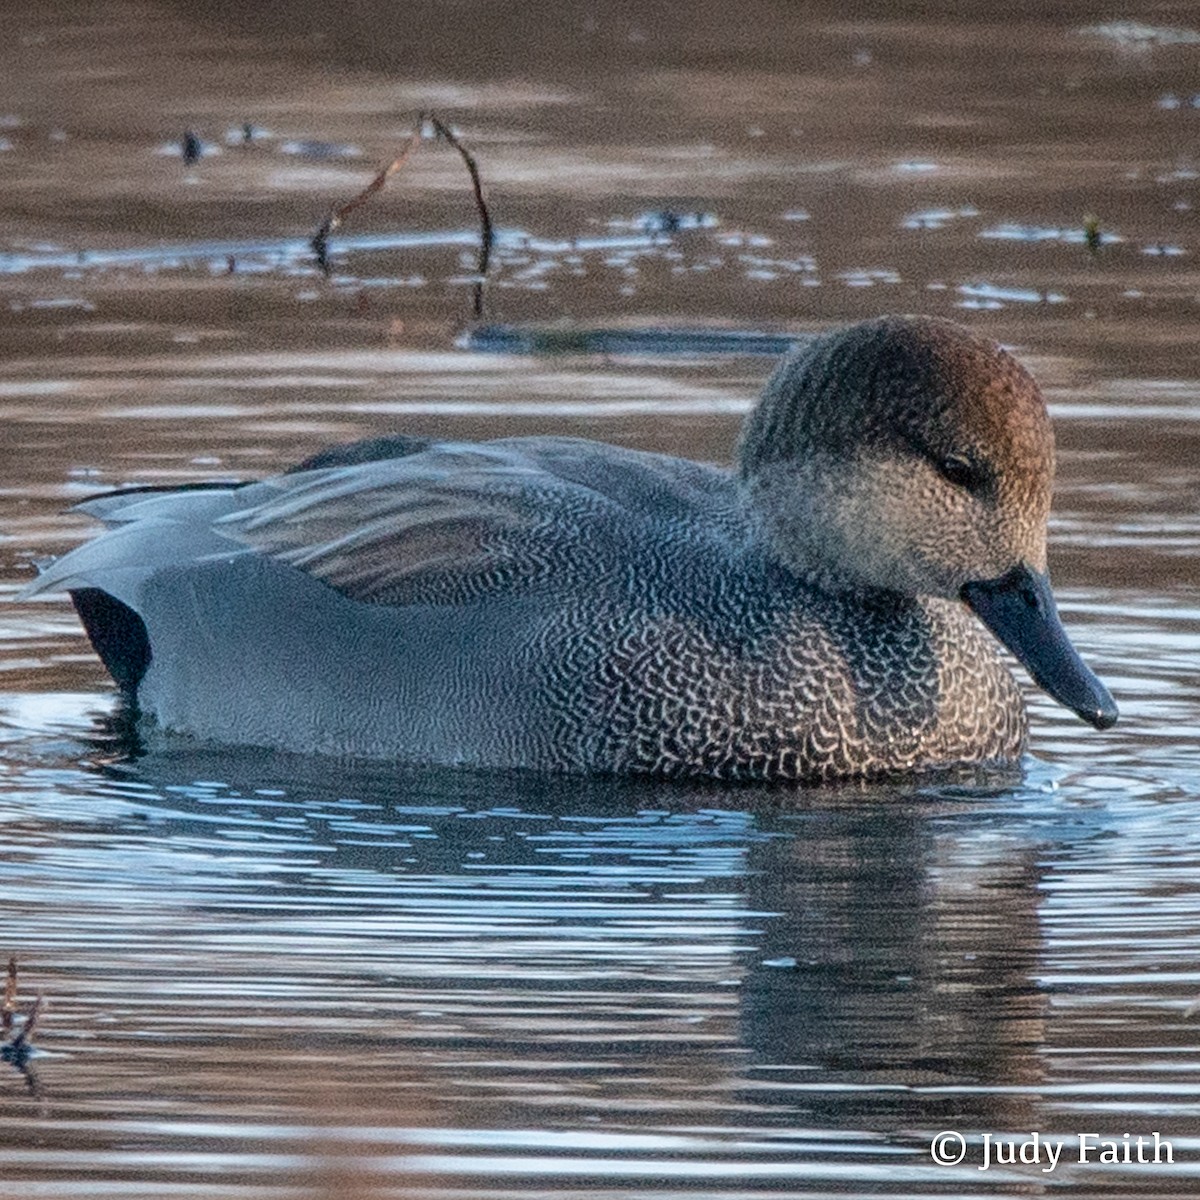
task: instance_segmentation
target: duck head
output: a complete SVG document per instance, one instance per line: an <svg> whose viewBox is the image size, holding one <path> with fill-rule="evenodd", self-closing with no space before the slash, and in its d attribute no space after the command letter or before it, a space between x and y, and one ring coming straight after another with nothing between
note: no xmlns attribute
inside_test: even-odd
<svg viewBox="0 0 1200 1200"><path fill-rule="evenodd" d="M1054 441L1045 403L1032 376L998 345L952 322L930 318L885 317L827 334L794 351L778 368L745 425L738 451L740 481L775 553L791 569L825 591L884 591L964 600L1052 697L1100 729L1115 723L1118 709L1104 686L1078 657L1059 621L1046 570L1046 532L1054 470Z"/></svg>

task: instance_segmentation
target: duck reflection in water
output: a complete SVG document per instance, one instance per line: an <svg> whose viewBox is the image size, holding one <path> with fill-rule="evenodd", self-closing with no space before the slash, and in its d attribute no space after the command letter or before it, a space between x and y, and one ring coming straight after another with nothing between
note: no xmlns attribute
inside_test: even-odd
<svg viewBox="0 0 1200 1200"><path fill-rule="evenodd" d="M988 796L1005 796L1010 789L970 786L960 799L946 799L955 790L879 789L817 810L788 814L774 824L788 833L748 845L745 898L752 911L770 912L741 985L741 1040L752 1055L747 1073L754 1086L747 1099L759 1104L802 1108L819 1127L909 1129L926 1121L931 1128L1035 1128L1033 1110L1047 1071L1044 1049L1050 995L1041 983L1045 935L1039 922L1040 847L1018 818L989 809Z"/></svg>
<svg viewBox="0 0 1200 1200"><path fill-rule="evenodd" d="M220 1008L230 983L302 1000L294 1019L261 1031L253 1065L231 1063L232 1091L309 1102L313 1039L335 1025L358 1047L327 1083L351 1104L407 1096L430 1083L422 1046L438 1045L437 1087L451 1128L505 1121L541 1087L556 1111L621 1112L646 1104L700 1125L719 1112L777 1113L794 1126L891 1132L915 1126L1028 1129L1047 1070L1048 968L1042 924L1045 808L1012 769L956 772L956 780L841 785L812 792L802 810L778 790L520 773L411 769L199 746L187 739L156 739L160 745L135 762L96 769L124 795L139 795L144 828L121 818L99 840L120 844L141 909L159 914L140 936L156 955L144 981L151 1010L178 1021L167 981L206 969L197 1009L217 1004L205 1028L223 1055L228 1033ZM178 1071L209 1072L212 1057L201 1047L182 1055ZM497 1065L512 1062L516 1093L497 1087ZM1075 815L1070 836L1088 839L1097 827ZM209 930L198 947L188 935L198 922Z"/></svg>

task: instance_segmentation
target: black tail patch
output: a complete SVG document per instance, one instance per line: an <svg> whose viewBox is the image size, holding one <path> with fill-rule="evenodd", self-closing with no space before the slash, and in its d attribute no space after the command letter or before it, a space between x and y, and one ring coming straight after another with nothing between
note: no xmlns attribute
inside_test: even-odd
<svg viewBox="0 0 1200 1200"><path fill-rule="evenodd" d="M135 701L137 689L150 664L151 652L147 629L141 617L131 608L97 587L71 590L69 594L94 650L129 701Z"/></svg>

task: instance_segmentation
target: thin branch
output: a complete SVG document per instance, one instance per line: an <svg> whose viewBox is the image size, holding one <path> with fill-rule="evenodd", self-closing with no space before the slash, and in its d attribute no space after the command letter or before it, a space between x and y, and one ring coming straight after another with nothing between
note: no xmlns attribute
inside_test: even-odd
<svg viewBox="0 0 1200 1200"><path fill-rule="evenodd" d="M39 994L26 1013L19 1027L16 1019L18 972L16 958L13 954L9 959L2 1003L0 1003L0 1060L14 1066L24 1078L28 1087L36 1095L38 1091L38 1080L29 1063L33 1054L33 1038L44 1007L43 997ZM9 1039L15 1027L18 1032Z"/></svg>
<svg viewBox="0 0 1200 1200"><path fill-rule="evenodd" d="M494 232L490 214L483 194L481 177L475 159L459 140L452 130L435 116L430 115L429 120L436 133L454 147L464 162L470 177L481 227L481 239L478 268L478 278L475 285L474 300L474 316L479 319L483 312L483 287L490 261Z"/></svg>
<svg viewBox="0 0 1200 1200"><path fill-rule="evenodd" d="M20 1031L7 1047L17 1060L31 1045L38 1021L45 1007L44 998L40 993L34 1001L25 1017L25 1021Z"/></svg>
<svg viewBox="0 0 1200 1200"><path fill-rule="evenodd" d="M374 176L365 188L349 201L330 212L312 238L311 243L322 271L328 276L330 268L328 260L328 239L330 234L339 227L347 216L363 204L375 193L382 189L390 177L401 169L422 141L424 120L419 116L416 126L400 154Z"/></svg>
<svg viewBox="0 0 1200 1200"><path fill-rule="evenodd" d="M14 1015L16 1007L17 985L17 964L15 955L11 955L8 963L3 1002L0 1006L0 1034L6 1035L11 1031L14 1021Z"/></svg>
<svg viewBox="0 0 1200 1200"><path fill-rule="evenodd" d="M441 119L430 113L419 113L414 130L400 154L374 176L365 188L348 201L330 212L310 241L320 269L328 277L331 268L328 255L330 235L341 226L346 217L384 187L387 182L408 160L424 139L424 131L427 125L432 129L436 137L449 143L460 156L470 176L474 198L480 222L480 247L473 305L474 315L477 319L483 314L483 288L489 266L494 239L494 228L483 192L482 180L476 161L457 136Z"/></svg>

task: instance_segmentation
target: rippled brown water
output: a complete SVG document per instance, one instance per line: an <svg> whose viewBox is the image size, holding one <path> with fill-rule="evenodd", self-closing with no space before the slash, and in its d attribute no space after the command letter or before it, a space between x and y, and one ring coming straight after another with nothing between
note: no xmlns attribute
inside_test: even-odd
<svg viewBox="0 0 1200 1200"><path fill-rule="evenodd" d="M98 3L8 7L0 102L0 590L0 952L20 955L23 997L48 996L30 1081L0 1062L0 1196L338 1197L1029 1196L1065 1186L1092 1197L1193 1195L1200 1191L1200 897L1200 518L1200 235L1200 24L1191 5L1138 3L1100 19L1090 4L1018 5L968 18L948 4L717 6L339 5ZM101 671L64 604L11 602L34 562L85 536L68 503L109 485L265 474L330 441L394 429L470 436L561 431L721 460L772 359L662 334L635 348L579 338L579 328L790 335L897 309L953 315L1013 345L1046 383L1061 446L1051 568L1077 643L1118 695L1123 722L1098 735L1035 696L1033 756L1012 775L794 794L431 771L396 771L159 741L134 749ZM336 238L333 278L317 273L305 244L321 217L398 151L422 106L451 119L478 154L500 232L487 320L534 330L504 351L468 329L475 218L459 161L429 145ZM982 1134L1024 1137L1168 1136L1174 1164L982 1165ZM970 1139L960 1166L936 1165L928 1145L944 1129ZM191 128L208 151L185 169L178 143ZM1086 247L1084 214L1095 214L1102 244Z"/></svg>

